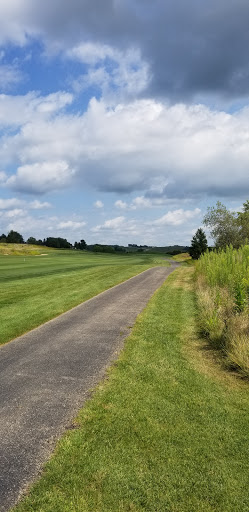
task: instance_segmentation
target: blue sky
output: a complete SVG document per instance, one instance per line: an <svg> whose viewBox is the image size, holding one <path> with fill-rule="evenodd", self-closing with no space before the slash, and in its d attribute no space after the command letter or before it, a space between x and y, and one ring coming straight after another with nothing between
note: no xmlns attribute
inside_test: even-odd
<svg viewBox="0 0 249 512"><path fill-rule="evenodd" d="M220 200L230 208L238 209L249 196L249 85L248 32L247 25L249 6L245 0L215 1L135 0L59 0L39 2L35 0L9 0L0 4L0 229L4 234L13 228L27 237L63 236L73 242L82 238L88 243L133 243L153 245L188 244L196 230L200 226L207 207Z"/></svg>

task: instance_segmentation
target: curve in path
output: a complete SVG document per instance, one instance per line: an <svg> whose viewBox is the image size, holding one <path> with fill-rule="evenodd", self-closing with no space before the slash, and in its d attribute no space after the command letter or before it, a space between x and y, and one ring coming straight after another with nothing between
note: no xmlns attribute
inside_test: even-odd
<svg viewBox="0 0 249 512"><path fill-rule="evenodd" d="M108 290L0 348L0 402L1 406L0 427L0 511L5 512L17 502L27 486L38 474L41 467L53 450L55 442L65 429L89 395L89 391L102 377L107 366L117 355L123 340L127 335L137 316L143 309L151 296L177 265L170 267L158 267L152 268Z"/></svg>

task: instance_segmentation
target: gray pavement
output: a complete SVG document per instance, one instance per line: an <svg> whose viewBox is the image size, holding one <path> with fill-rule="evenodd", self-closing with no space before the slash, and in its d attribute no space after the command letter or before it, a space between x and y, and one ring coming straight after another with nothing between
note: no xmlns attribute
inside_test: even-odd
<svg viewBox="0 0 249 512"><path fill-rule="evenodd" d="M163 267L152 268L102 293L62 315L0 348L0 403L1 407L0 424L0 511L5 512L16 503L27 487L38 475L43 465L53 450L56 441L66 428L70 428L72 420L89 395L89 391L104 375L106 368L117 355L137 316L143 309L151 296L177 265L173 264L171 268Z"/></svg>

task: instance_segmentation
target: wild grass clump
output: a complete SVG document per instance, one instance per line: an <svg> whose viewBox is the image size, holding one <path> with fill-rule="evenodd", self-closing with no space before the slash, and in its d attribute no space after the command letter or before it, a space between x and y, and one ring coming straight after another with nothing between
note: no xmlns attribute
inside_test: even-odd
<svg viewBox="0 0 249 512"><path fill-rule="evenodd" d="M28 255L37 256L46 253L54 251L57 249L53 249L43 246L34 245L26 244L4 243L0 243L0 256L30 256Z"/></svg>
<svg viewBox="0 0 249 512"><path fill-rule="evenodd" d="M249 246L246 245L237 250L229 247L221 251L206 253L201 257L197 263L196 270L197 291L199 306L199 312L200 324L202 332L209 340L214 347L223 351L230 366L239 369L243 375L249 376Z"/></svg>

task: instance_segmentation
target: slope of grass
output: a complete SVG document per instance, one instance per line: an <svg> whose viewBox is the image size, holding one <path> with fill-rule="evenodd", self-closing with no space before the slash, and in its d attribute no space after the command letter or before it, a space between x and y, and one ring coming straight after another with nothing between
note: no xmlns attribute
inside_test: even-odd
<svg viewBox="0 0 249 512"><path fill-rule="evenodd" d="M53 251L55 250L53 249L48 247L28 244L16 244L4 243L0 243L0 255L19 255L23 256L28 255L39 255Z"/></svg>
<svg viewBox="0 0 249 512"><path fill-rule="evenodd" d="M196 307L192 284L192 270L185 267L178 270L168 278L165 285L154 295L145 311L140 315L118 361L109 372L108 379L99 386L94 396L81 411L76 421L78 429L67 433L61 440L53 457L46 466L43 477L34 487L27 498L16 508L15 512L179 512L248 512L249 495L248 428L249 406L248 386L227 380L222 381L207 371L203 372L200 364L196 364L194 351L189 355L187 341L195 329Z"/></svg>
<svg viewBox="0 0 249 512"><path fill-rule="evenodd" d="M167 265L167 262L159 257L132 255L114 255L96 254L84 252L52 250L45 256L0 256L0 344L4 343L43 323L101 292L155 265Z"/></svg>

